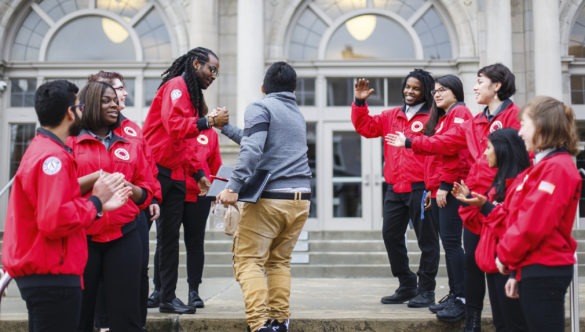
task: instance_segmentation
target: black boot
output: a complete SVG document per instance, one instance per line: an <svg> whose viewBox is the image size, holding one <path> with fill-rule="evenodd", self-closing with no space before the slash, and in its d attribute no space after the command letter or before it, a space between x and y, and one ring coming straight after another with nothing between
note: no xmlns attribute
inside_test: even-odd
<svg viewBox="0 0 585 332"><path fill-rule="evenodd" d="M468 307L466 307L466 319L465 323L464 332L481 332L481 311L476 309L472 309Z"/></svg>
<svg viewBox="0 0 585 332"><path fill-rule="evenodd" d="M203 301L198 294L197 290L193 290L193 289L189 291L188 298L188 306L190 306L194 308L204 308L204 303Z"/></svg>

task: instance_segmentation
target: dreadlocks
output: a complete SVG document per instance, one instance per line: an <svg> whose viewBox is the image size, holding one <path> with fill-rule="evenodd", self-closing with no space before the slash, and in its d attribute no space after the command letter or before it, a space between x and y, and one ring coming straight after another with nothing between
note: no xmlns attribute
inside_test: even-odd
<svg viewBox="0 0 585 332"><path fill-rule="evenodd" d="M408 78L412 77L420 81L422 85L423 90L422 92L423 96L423 100L427 109L431 110L433 103L433 97L431 92L434 88L434 80L430 73L422 69L415 69L408 74L405 78L402 85L402 91L404 91L404 88L408 79ZM404 93L402 93L402 94L404 98Z"/></svg>
<svg viewBox="0 0 585 332"><path fill-rule="evenodd" d="M192 64L196 60L203 64L208 62L210 54L217 58L217 55L212 51L206 48L200 47L196 47L175 60L167 70L161 74L162 80L159 88L169 80L183 74L188 90L193 107L198 111L198 116L202 117L208 114L208 109L204 99L203 93L195 74L195 69Z"/></svg>

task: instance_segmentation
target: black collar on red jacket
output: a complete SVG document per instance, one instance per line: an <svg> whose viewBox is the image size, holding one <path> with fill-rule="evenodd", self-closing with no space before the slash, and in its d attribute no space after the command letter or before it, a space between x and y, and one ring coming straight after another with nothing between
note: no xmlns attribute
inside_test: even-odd
<svg viewBox="0 0 585 332"><path fill-rule="evenodd" d="M54 141L61 146L68 152L71 153L72 149L66 145L55 134L44 128L41 127L37 128L37 134L45 136Z"/></svg>

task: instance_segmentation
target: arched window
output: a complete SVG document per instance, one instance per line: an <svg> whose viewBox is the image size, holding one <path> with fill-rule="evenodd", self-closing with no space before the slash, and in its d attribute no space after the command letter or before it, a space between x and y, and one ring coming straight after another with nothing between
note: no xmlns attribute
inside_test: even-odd
<svg viewBox="0 0 585 332"><path fill-rule="evenodd" d="M296 61L309 60L392 59L419 59L448 60L454 57L449 33L433 1L427 0L371 1L319 0L306 3L298 12L289 36L288 49L289 58Z"/></svg>
<svg viewBox="0 0 585 332"><path fill-rule="evenodd" d="M57 62L70 61L88 62L93 61L142 61L165 60L171 58L171 40L160 14L151 1L107 0L88 1L63 0L39 0L32 4L16 35L11 52L11 61L53 61Z"/></svg>

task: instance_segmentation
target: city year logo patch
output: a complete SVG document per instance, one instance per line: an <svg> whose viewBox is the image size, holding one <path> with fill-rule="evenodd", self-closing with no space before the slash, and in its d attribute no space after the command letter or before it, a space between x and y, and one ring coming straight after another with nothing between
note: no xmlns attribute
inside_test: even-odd
<svg viewBox="0 0 585 332"><path fill-rule="evenodd" d="M493 122L490 127L490 133L494 132L495 131L503 128L503 126L502 122L498 120Z"/></svg>
<svg viewBox="0 0 585 332"><path fill-rule="evenodd" d="M128 135L134 137L138 136L137 135L137 132L131 127L124 127L124 132Z"/></svg>
<svg viewBox="0 0 585 332"><path fill-rule="evenodd" d="M62 164L59 158L52 156L51 156L44 161L42 168L43 172L48 175L53 175L57 173L61 170L62 166Z"/></svg>
<svg viewBox="0 0 585 332"><path fill-rule="evenodd" d="M126 161L130 159L130 156L128 151L123 148L119 148L114 151L114 155L120 159Z"/></svg>
<svg viewBox="0 0 585 332"><path fill-rule="evenodd" d="M178 89L173 89L175 90L172 90L171 94L171 98L173 101L181 97L182 96L182 92Z"/></svg>
<svg viewBox="0 0 585 332"><path fill-rule="evenodd" d="M202 134L200 134L197 138L197 140L200 144L205 145L207 145L209 141L208 137L206 135Z"/></svg>
<svg viewBox="0 0 585 332"><path fill-rule="evenodd" d="M419 132L423 129L423 125L422 122L418 121L414 121L411 126L411 130L414 132Z"/></svg>

